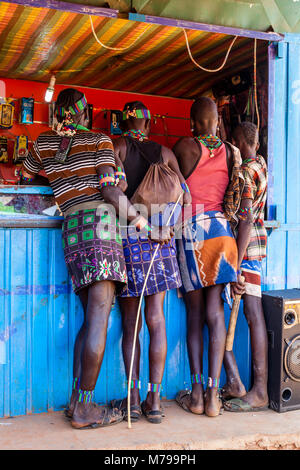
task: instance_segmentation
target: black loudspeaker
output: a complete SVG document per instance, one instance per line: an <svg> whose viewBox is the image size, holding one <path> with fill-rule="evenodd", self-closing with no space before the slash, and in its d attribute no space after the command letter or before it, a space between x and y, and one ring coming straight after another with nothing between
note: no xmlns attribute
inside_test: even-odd
<svg viewBox="0 0 300 470"><path fill-rule="evenodd" d="M267 291L262 294L262 299L269 341L268 358L268 390L270 407L277 412L281 412L300 409L300 289L289 289L285 290Z"/></svg>

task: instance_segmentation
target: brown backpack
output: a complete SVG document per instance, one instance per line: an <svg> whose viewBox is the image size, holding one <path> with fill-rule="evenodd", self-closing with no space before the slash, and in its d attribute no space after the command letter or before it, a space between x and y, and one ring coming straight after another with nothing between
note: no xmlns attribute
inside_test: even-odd
<svg viewBox="0 0 300 470"><path fill-rule="evenodd" d="M152 163L149 162L145 154L140 151L140 154L150 163L150 167L131 199L131 204L142 204L147 208L148 214L151 214L151 205L154 204L160 204L159 205L177 202L179 197L183 192L178 175L164 162ZM182 205L182 198L178 200Z"/></svg>

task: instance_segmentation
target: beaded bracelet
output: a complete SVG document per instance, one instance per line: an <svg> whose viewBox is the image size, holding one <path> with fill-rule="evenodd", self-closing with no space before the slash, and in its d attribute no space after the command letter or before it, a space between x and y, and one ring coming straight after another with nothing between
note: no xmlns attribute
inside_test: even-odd
<svg viewBox="0 0 300 470"><path fill-rule="evenodd" d="M118 178L120 180L125 180L125 181L127 180L125 172L123 172L121 167L118 167L116 172L115 173L116 180Z"/></svg>
<svg viewBox="0 0 300 470"><path fill-rule="evenodd" d="M182 185L181 186L184 191L184 192L189 193L190 193L190 192L189 188L185 182L180 184Z"/></svg>
<svg viewBox="0 0 300 470"><path fill-rule="evenodd" d="M103 174L102 173L99 177L99 183L101 190L103 187L110 186L115 186L116 184L115 180L115 176L111 174L107 173Z"/></svg>
<svg viewBox="0 0 300 470"><path fill-rule="evenodd" d="M247 219L249 214L252 216L253 214L253 209L252 207L246 208L240 208L237 215L241 220L245 220Z"/></svg>
<svg viewBox="0 0 300 470"><path fill-rule="evenodd" d="M34 177L25 177L23 174L22 169L18 170L16 170L16 175L20 177L20 181L23 180L27 183L29 183L33 181Z"/></svg>

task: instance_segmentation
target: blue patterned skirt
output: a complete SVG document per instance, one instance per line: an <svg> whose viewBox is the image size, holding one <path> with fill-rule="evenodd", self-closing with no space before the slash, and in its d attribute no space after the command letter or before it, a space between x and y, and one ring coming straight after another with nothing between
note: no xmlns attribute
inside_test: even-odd
<svg viewBox="0 0 300 470"><path fill-rule="evenodd" d="M136 297L141 295L147 273L156 248L158 244L159 247L149 275L144 293L145 296L151 295L168 290L181 287L181 280L177 261L175 240L173 239L167 244L161 245L152 241L146 236L141 234L137 234L134 228L127 228L127 238L123 237L123 247L127 273L128 283L119 296L122 297Z"/></svg>

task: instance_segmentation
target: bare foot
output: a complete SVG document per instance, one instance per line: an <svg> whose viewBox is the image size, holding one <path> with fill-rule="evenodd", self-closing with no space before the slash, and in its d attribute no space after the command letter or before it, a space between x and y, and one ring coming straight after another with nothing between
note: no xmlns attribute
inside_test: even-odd
<svg viewBox="0 0 300 470"><path fill-rule="evenodd" d="M183 390L179 392L176 398L177 403L185 410L200 415L204 413L204 406L203 389L202 385L197 384L197 387L193 386L192 392Z"/></svg>
<svg viewBox="0 0 300 470"><path fill-rule="evenodd" d="M219 415L222 407L222 402L219 397L217 388L211 388L207 390L205 394L205 414L210 417L215 417Z"/></svg>
<svg viewBox="0 0 300 470"><path fill-rule="evenodd" d="M258 408L264 407L268 405L269 400L268 399L267 391L265 390L260 390L256 389L253 387L250 391L243 396L243 400L248 403L251 407Z"/></svg>
<svg viewBox="0 0 300 470"><path fill-rule="evenodd" d="M246 395L246 390L242 382L240 381L230 381L232 382L228 382L223 386L222 391L222 398L226 400L226 399L233 398L240 398Z"/></svg>

